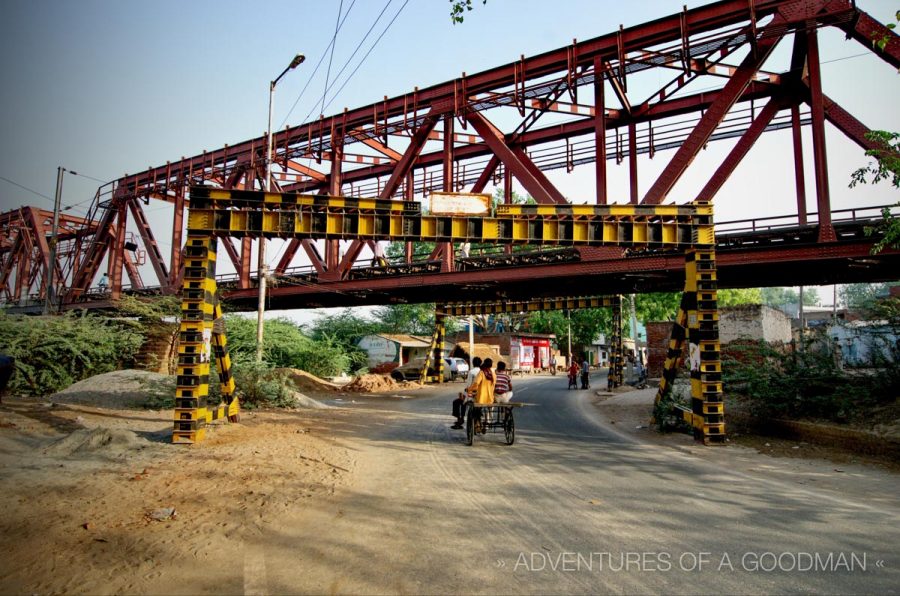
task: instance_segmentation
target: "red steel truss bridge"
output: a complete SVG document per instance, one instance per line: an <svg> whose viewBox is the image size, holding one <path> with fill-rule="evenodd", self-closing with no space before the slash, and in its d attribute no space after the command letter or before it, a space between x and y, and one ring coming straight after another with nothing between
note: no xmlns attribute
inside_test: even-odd
<svg viewBox="0 0 900 596"><path fill-rule="evenodd" d="M785 190L786 216L716 224L719 286L724 288L886 280L896 278L900 263L898 251L869 255L873 240L863 230L879 217L879 209L832 211L827 177L826 121L863 149L881 148L866 137L867 126L823 93L818 36L822 28L835 27L894 67L900 69L900 42L894 33L847 0L727 0L692 9L473 74L278 131L274 140L274 191L414 201L434 191L481 192L490 185L501 186L509 198L514 180L540 204L566 204L566 198L547 176L547 171L593 167L595 187L590 203L608 205L607 163L627 162L630 180L629 203L653 205L674 200L670 193L702 148L715 140L738 139L694 200L715 201L718 191L763 133L781 129L792 131L794 188ZM266 174L266 137L259 137L123 177L98 189L86 218L61 217L56 262L49 263L50 213L29 206L0 215L0 300L8 304L39 304L43 299L45 274L52 265L62 308L105 307L124 292L176 294L182 286L186 211L191 186L244 190L262 189ZM303 308L401 302L490 300L679 289L684 281L684 256L650 250L637 252L617 247L496 247L458 259L452 244L440 241L432 252L418 256L407 242L405 257L384 267L370 267L366 238L317 240L291 237L279 259L271 264L274 284L269 293L272 308ZM221 236L219 253L230 260L236 274L218 279L226 299L240 308L253 308L257 273L251 266L252 239ZM652 157L663 150L668 161L645 191L639 192L639 155ZM171 229L153 230L143 210L153 200L173 205ZM762 69L778 43L791 45L791 67L783 73ZM637 91L647 71L666 82L648 94ZM804 180L803 159L811 152L815 179ZM811 128L812 148L804 151L800 128ZM172 250L166 259L155 236L171 239ZM140 270L146 260L157 279L146 283ZM108 292L96 292L97 279L107 272ZM807 193L815 196L815 209L807 212ZM875 38L887 40L882 50L872 45Z"/></svg>

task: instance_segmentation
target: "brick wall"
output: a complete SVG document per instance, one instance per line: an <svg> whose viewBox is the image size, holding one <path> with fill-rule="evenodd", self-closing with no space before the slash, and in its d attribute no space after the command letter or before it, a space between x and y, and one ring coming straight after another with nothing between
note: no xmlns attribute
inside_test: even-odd
<svg viewBox="0 0 900 596"><path fill-rule="evenodd" d="M647 339L648 373L650 377L661 377L663 368L667 354L669 340L673 324L670 322L650 322L646 323Z"/></svg>

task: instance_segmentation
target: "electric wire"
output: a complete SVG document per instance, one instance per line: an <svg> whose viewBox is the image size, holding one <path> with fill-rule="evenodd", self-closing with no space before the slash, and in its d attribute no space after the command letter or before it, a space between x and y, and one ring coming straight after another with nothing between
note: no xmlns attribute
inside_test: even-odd
<svg viewBox="0 0 900 596"><path fill-rule="evenodd" d="M339 71L335 77L334 81L327 88L326 93L331 90L337 80L339 79L370 35L390 5L392 4L393 0L388 0L368 30ZM303 120L307 122L312 113L312 109Z"/></svg>
<svg viewBox="0 0 900 596"><path fill-rule="evenodd" d="M340 0L338 15L336 22L335 31L332 41L325 81L321 102L324 110L324 104L329 85L330 73L333 61L333 57L336 46L336 39L340 25L343 0Z"/></svg>
<svg viewBox="0 0 900 596"><path fill-rule="evenodd" d="M320 57L315 67L303 87L300 93L285 116L278 128L282 128L283 127L303 96L321 65L324 60L326 54L336 41L336 35L335 35ZM340 30L354 6L357 0L352 1L337 30Z"/></svg>
<svg viewBox="0 0 900 596"><path fill-rule="evenodd" d="M378 44L402 12L410 0L405 0L403 4L388 24L363 57L338 90L324 106L323 111L328 108L335 99L339 96L341 92L359 69L365 62L368 57Z"/></svg>

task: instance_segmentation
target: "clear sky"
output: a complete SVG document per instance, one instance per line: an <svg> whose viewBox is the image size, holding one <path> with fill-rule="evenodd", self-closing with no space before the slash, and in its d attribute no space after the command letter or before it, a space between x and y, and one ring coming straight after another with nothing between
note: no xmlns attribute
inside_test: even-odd
<svg viewBox="0 0 900 596"><path fill-rule="evenodd" d="M299 51L308 61L282 79L275 98L275 125L301 125L308 114L319 115L329 59L327 52L341 7L345 20L336 38L330 76L332 81L387 3L383 16L327 96L325 115L454 78L464 71L472 73L584 39L680 11L683 1L491 0L467 14L464 25L451 25L447 0L360 0L240 2L231 0L135 2L106 0L4 0L0 36L0 114L3 120L0 159L0 207L2 211L28 204L51 208L53 202L14 185L10 181L51 198L58 165L91 177L66 177L62 202L83 213L98 184L92 178L107 180L265 133L269 83ZM871 128L900 130L900 74L834 29L821 35L824 90ZM717 198L717 220L795 212L789 132L765 134ZM829 160L833 208L884 204L897 201L897 193L886 186L848 191L848 173L866 161L858 148L829 126ZM675 193L688 201L722 159L733 142L714 143L696 160ZM592 200L592 169L589 165L566 177L563 170L550 175L564 193L577 203ZM164 253L168 257L171 209L158 202L147 209ZM894 0L858 0L859 7L886 23L898 6ZM661 153L653 160L641 158L641 190L647 189L671 153ZM610 167L611 196L627 200L627 164ZM394 16L396 20L339 94L332 98ZM782 45L766 68L785 70L790 44ZM814 210L812 171L807 174L809 210ZM322 55L325 59L313 77L312 72ZM805 131L806 148L811 148L809 130ZM706 2L688 2L689 9Z"/></svg>

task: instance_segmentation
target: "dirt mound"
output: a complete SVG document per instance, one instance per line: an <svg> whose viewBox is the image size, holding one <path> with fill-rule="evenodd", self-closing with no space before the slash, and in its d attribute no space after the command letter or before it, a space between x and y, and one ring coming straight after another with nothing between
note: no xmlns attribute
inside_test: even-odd
<svg viewBox="0 0 900 596"><path fill-rule="evenodd" d="M398 383L388 375L366 374L357 377L342 389L346 391L364 393L381 392L396 391L399 387Z"/></svg>
<svg viewBox="0 0 900 596"><path fill-rule="evenodd" d="M61 456L99 452L105 452L113 454L129 452L144 449L150 445L146 440L139 438L133 431L99 427L92 429L80 429L57 441L48 446L43 452L48 455Z"/></svg>
<svg viewBox="0 0 900 596"><path fill-rule="evenodd" d="M95 406L114 409L137 409L147 407L152 402L174 397L175 393L175 377L148 371L127 369L94 376L76 383L61 391L50 396L49 401L56 403Z"/></svg>
<svg viewBox="0 0 900 596"><path fill-rule="evenodd" d="M294 368L277 368L276 372L285 374L299 392L309 392L313 393L320 392L329 392L341 390L341 386L322 379L303 370Z"/></svg>
<svg viewBox="0 0 900 596"><path fill-rule="evenodd" d="M363 393L376 393L420 389L423 385L414 381L397 381L388 375L370 374L366 374L353 378L355 379L341 389L344 391Z"/></svg>

